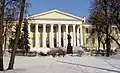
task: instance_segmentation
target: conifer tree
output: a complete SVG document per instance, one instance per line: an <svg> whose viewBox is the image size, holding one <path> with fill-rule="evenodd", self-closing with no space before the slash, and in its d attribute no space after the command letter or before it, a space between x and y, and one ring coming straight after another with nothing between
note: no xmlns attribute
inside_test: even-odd
<svg viewBox="0 0 120 73"><path fill-rule="evenodd" d="M29 39L28 35L29 37L28 32L28 27L27 23L28 25L27 20L26 18L24 21L22 32L23 30L21 37L22 43L21 47L22 47L26 54L27 56L27 53L29 50L30 49L29 44Z"/></svg>

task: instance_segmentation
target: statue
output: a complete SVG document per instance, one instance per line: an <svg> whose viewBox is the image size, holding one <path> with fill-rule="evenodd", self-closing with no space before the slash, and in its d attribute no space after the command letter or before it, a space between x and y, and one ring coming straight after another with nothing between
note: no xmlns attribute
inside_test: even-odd
<svg viewBox="0 0 120 73"><path fill-rule="evenodd" d="M67 54L73 54L71 43L71 38L70 34L67 35L68 39L67 37L68 41L67 52Z"/></svg>

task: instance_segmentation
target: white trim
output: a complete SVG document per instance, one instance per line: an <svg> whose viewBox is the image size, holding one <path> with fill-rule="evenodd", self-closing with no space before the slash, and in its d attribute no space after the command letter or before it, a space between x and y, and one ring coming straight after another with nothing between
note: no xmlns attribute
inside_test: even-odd
<svg viewBox="0 0 120 73"><path fill-rule="evenodd" d="M82 24L82 21L63 21L55 20L57 21L51 20L29 20L29 22L27 23L34 24L38 23L41 24Z"/></svg>
<svg viewBox="0 0 120 73"><path fill-rule="evenodd" d="M85 16L84 18L73 15L65 12L60 11L55 9L56 10L53 10L45 12L38 14L37 14L27 17L27 19L33 17L39 16L50 13L55 12L56 12L69 16L79 20L83 20L85 23Z"/></svg>

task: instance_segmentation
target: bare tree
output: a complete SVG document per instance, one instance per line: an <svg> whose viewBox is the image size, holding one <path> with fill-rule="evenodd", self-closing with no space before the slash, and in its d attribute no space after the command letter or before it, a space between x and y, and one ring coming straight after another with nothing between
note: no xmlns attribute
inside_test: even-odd
<svg viewBox="0 0 120 73"><path fill-rule="evenodd" d="M91 24L95 27L98 34L98 42L100 41L99 38L99 33L101 33L107 36L104 37L106 37L105 41L106 45L106 49L107 55L105 56L109 56L109 52L111 47L110 41L111 39L115 41L118 45L120 48L120 44L119 42L115 37L111 35L112 30L111 29L113 25L116 25L118 28L119 30L119 25L117 24L120 24L118 21L119 19L118 14L120 14L120 5L119 7L120 3L116 3L119 1L120 2L119 0L93 0L91 10L91 14L89 20Z"/></svg>
<svg viewBox="0 0 120 73"><path fill-rule="evenodd" d="M120 0L109 0L110 3L109 6L110 9L109 10L111 14L110 17L112 21L112 24L116 25L119 31L120 31Z"/></svg>
<svg viewBox="0 0 120 73"><path fill-rule="evenodd" d="M18 40L20 36L21 27L24 16L24 11L26 0L21 0L21 8L20 13L19 22L17 26L15 40L14 45L12 50L12 54L11 55L9 64L8 69L9 71L9 69L13 69L15 56L16 51L17 47L16 49L18 41Z"/></svg>
<svg viewBox="0 0 120 73"><path fill-rule="evenodd" d="M108 22L108 0L103 0L103 8L104 6L103 10L105 14L105 24L106 26L105 27L106 31L105 29L106 33L106 53L107 51L106 56L109 57L109 54L111 46L110 41L110 37L107 35L111 33L109 33L110 31L110 26L111 26Z"/></svg>
<svg viewBox="0 0 120 73"><path fill-rule="evenodd" d="M0 71L3 71L4 70L3 65L3 28L4 16L4 10L5 0L0 0Z"/></svg>

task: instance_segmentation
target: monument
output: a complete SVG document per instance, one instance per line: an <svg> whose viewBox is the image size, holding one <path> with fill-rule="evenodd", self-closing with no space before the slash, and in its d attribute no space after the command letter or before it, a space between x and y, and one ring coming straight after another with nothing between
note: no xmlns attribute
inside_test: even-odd
<svg viewBox="0 0 120 73"><path fill-rule="evenodd" d="M73 52L71 44L71 37L68 33L67 37L69 38L67 38L68 40L67 53L68 54L73 54Z"/></svg>

